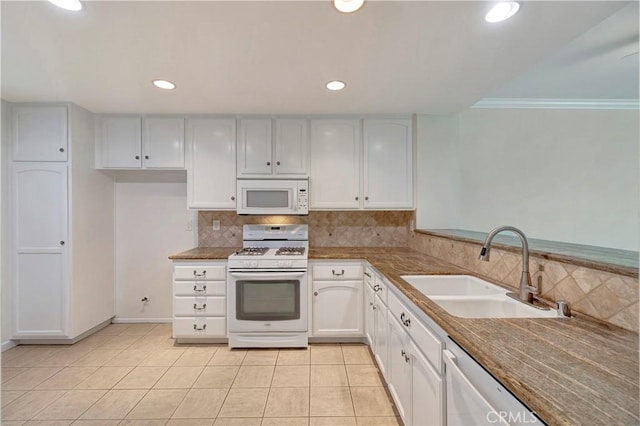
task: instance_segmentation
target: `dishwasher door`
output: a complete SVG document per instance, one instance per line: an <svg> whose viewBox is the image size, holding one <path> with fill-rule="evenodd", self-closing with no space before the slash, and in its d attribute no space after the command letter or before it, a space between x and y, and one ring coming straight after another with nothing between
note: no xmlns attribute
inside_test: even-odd
<svg viewBox="0 0 640 426"><path fill-rule="evenodd" d="M462 426L475 425L543 425L542 421L535 416L532 411L523 404L487 372L469 355L449 337L446 342L447 349L443 351L446 371L446 405L447 425L458 425Z"/></svg>

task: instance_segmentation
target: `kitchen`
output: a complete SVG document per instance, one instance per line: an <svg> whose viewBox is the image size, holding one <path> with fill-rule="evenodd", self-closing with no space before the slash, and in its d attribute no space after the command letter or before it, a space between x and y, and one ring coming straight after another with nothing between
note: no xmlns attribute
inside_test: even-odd
<svg viewBox="0 0 640 426"><path fill-rule="evenodd" d="M385 316L401 305L439 341L450 336L546 423L602 422L637 423L638 237L637 3L525 3L512 19L490 26L482 20L491 3L368 2L354 14L342 14L325 2L283 3L89 3L76 15L45 3L4 3L3 7L3 199L3 352L3 423L48 420L160 424L194 417L184 407L197 381L173 387L169 368L210 368L216 356L245 357L231 362L268 375L261 386L236 386L242 378L210 393L219 411L207 413L202 424L232 424L236 415L224 407L225 399L244 393L259 401L247 424L290 416L302 425L324 420L332 424L412 421L412 393L383 371L366 386L350 386L355 367L396 365L379 361L373 344L364 362L356 342L372 342L365 303L369 288L379 294ZM308 225L308 338L309 376L306 410L286 414L268 399L287 386L275 386L278 362L301 350L268 350L258 362L254 351L214 345L209 359L190 365L174 360L109 363L135 345L139 357L153 349L203 358L199 346L166 346L175 319L176 286L183 281L198 290L219 285L230 299L226 270L227 258L244 244L246 225L261 225L270 233L279 225ZM437 297L425 296L401 276L432 274L474 275L501 286L518 287L522 259L519 240L500 240L488 263L477 260L485 236L493 227L512 224L526 232L531 247L530 274L545 301L566 300L576 318L547 320L464 319L441 310ZM308 215L238 215L239 184L256 178L277 182L280 147L302 166L288 175L308 180ZM11 173L25 172L32 163L53 163L46 173L63 176L59 166L68 162L68 203L40 229L12 207ZM54 102L64 118L47 122L47 130L68 131L68 146L55 146L56 160L38 158L39 150L17 150L15 126L6 126L22 111L28 115L43 102ZM126 376L135 368L165 369L147 389L126 388L128 402L113 418L98 413L120 382L95 387L70 418L52 414L85 387L80 384L103 371ZM13 258L56 255L68 262L62 279L35 297L12 284ZM208 278L181 278L168 258L196 247L207 254L175 261L175 267L205 262ZM44 338L70 342L113 318L114 324L69 347L64 361L59 346L10 346ZM10 246L22 218L34 242L42 234L54 242L40 250ZM147 141L182 134L178 165ZM333 370L321 362L314 367L314 350L344 365L332 387L312 385ZM379 416L363 402L372 398L364 388L385 389L394 400L395 412L382 402ZM314 304L351 313L352 328L339 329ZM338 413L323 410L319 401L336 398L327 388L347 394L348 405ZM172 399L175 411L143 416L157 394ZM27 261L25 272L61 273L53 263ZM137 150L107 149L113 134L115 140L131 135ZM80 374L72 384L44 383L67 370ZM433 370L445 371L445 360L433 361L423 346L416 351ZM313 293L335 286L347 294L314 301ZM175 90L161 91L150 84L155 77L175 81ZM590 367L608 400L600 400L599 388L580 377ZM329 92L323 84L336 77L347 82L343 91ZM221 138L215 149L198 144L202 134ZM69 240L53 235L51 223L66 229L67 214ZM37 275L20 275L40 293ZM124 151L131 164L111 166ZM44 179L54 196L61 182ZM587 336L583 341L567 330L575 327ZM227 304L223 303L216 316L225 320ZM534 342L523 351L516 346L525 339ZM547 13L563 20L562 27L549 20ZM546 383L530 379L532 375L547 375ZM297 133L306 143L289 143ZM586 315L605 322L581 322ZM46 200L59 208L62 197ZM553 330L548 321L569 326ZM530 354L518 368L515 358ZM114 356L102 360L98 348ZM295 399L305 392L281 393ZM42 376L20 381L37 370ZM443 386L439 397L450 401ZM29 327L42 330L30 337ZM410 335L405 342L421 343Z"/></svg>

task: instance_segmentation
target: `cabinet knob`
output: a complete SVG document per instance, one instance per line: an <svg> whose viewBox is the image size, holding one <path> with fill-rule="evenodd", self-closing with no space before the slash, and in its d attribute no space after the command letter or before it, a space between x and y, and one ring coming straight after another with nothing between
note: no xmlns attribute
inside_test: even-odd
<svg viewBox="0 0 640 426"><path fill-rule="evenodd" d="M230 199L233 201L235 201L235 196L231 196Z"/></svg>
<svg viewBox="0 0 640 426"><path fill-rule="evenodd" d="M268 161L266 164L268 166L272 165L270 164L272 163Z"/></svg>
<svg viewBox="0 0 640 426"><path fill-rule="evenodd" d="M359 199L359 198L357 195L355 198L355 201L358 201Z"/></svg>
<svg viewBox="0 0 640 426"><path fill-rule="evenodd" d="M63 152L66 150L63 148L59 148L59 152Z"/></svg>
<svg viewBox="0 0 640 426"><path fill-rule="evenodd" d="M280 161L277 161L276 164L277 165L279 166L281 164Z"/></svg>
<svg viewBox="0 0 640 426"><path fill-rule="evenodd" d="M318 291L314 292L314 296L318 296L318 292L316 292Z"/></svg>
<svg viewBox="0 0 640 426"><path fill-rule="evenodd" d="M137 154L135 157L136 160L139 160L140 158L139 154L138 156Z"/></svg>
<svg viewBox="0 0 640 426"><path fill-rule="evenodd" d="M149 157L148 155L147 155L145 155L145 159L147 159L148 161Z"/></svg>
<svg viewBox="0 0 640 426"><path fill-rule="evenodd" d="M65 245L65 241L61 241L58 243L62 246Z"/></svg>
<svg viewBox="0 0 640 426"><path fill-rule="evenodd" d="M369 197L367 196L365 196L365 201L368 201L369 199Z"/></svg>

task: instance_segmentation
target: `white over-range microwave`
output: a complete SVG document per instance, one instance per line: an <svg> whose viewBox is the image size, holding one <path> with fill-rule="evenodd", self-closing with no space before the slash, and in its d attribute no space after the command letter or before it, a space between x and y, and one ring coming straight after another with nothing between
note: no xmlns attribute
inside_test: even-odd
<svg viewBox="0 0 640 426"><path fill-rule="evenodd" d="M307 215L309 202L309 183L308 179L237 179L237 214L272 215Z"/></svg>

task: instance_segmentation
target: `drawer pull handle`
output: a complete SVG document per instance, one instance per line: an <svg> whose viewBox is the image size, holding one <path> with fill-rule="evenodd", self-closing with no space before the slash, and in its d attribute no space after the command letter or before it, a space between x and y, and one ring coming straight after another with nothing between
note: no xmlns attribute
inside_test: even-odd
<svg viewBox="0 0 640 426"><path fill-rule="evenodd" d="M343 276L345 272L343 268L340 273L336 273L336 271L334 270L332 270L332 274L335 276Z"/></svg>
<svg viewBox="0 0 640 426"><path fill-rule="evenodd" d="M206 303L201 306L202 307L197 307L197 304L194 303L193 308L195 310L199 310L197 311L204 310L205 310L207 305L206 304Z"/></svg>
<svg viewBox="0 0 640 426"><path fill-rule="evenodd" d="M366 276L370 278L372 277L372 275L365 271L364 274Z"/></svg>
<svg viewBox="0 0 640 426"><path fill-rule="evenodd" d="M382 288L380 285L376 284L373 288L375 292L377 292L383 289Z"/></svg>
<svg viewBox="0 0 640 426"><path fill-rule="evenodd" d="M197 273L197 270L194 270L193 273L194 277L206 277L206 270L202 270L204 271L200 274Z"/></svg>
<svg viewBox="0 0 640 426"><path fill-rule="evenodd" d="M206 324L203 324L201 328L198 328L196 324L194 324L193 327L194 330L201 331L206 329Z"/></svg>
<svg viewBox="0 0 640 426"><path fill-rule="evenodd" d="M411 322L409 317L405 319L405 312L401 313L400 319L401 323L407 327L409 326Z"/></svg>
<svg viewBox="0 0 640 426"><path fill-rule="evenodd" d="M196 284L193 288L194 292L206 292L206 288L207 288L205 284L204 286L203 284L202 289L198 289Z"/></svg>
<svg viewBox="0 0 640 426"><path fill-rule="evenodd" d="M405 353L404 349L401 350L401 355L402 357L406 357L406 351Z"/></svg>

